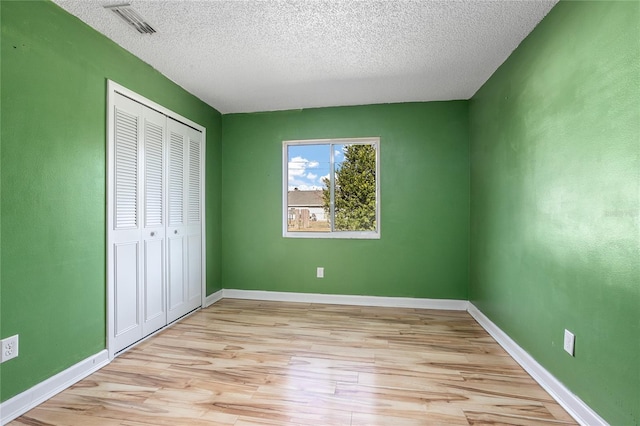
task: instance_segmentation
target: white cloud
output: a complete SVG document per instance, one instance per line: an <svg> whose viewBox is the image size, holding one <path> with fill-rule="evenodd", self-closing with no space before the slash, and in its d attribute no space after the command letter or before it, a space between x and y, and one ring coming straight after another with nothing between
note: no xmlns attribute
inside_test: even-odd
<svg viewBox="0 0 640 426"><path fill-rule="evenodd" d="M329 179L330 178L330 174L326 174L328 175L321 176L318 180L318 182L323 183L324 178L325 179Z"/></svg>
<svg viewBox="0 0 640 426"><path fill-rule="evenodd" d="M300 157L294 157L288 163L288 180L292 180L293 177L298 176L303 176L309 162L307 159Z"/></svg>
<svg viewBox="0 0 640 426"><path fill-rule="evenodd" d="M335 156L338 157L342 155L342 152L339 150L335 150L334 153Z"/></svg>
<svg viewBox="0 0 640 426"><path fill-rule="evenodd" d="M296 188L301 191L316 190L320 190L324 188L322 186L305 184L301 184L299 185L288 185L288 190L291 191L295 190Z"/></svg>
<svg viewBox="0 0 640 426"><path fill-rule="evenodd" d="M288 163L288 190L294 190L296 187L299 190L318 190L323 189L324 185L321 179L318 179L318 173L309 172L308 169L317 169L320 165L319 161L312 160L299 156L290 159Z"/></svg>

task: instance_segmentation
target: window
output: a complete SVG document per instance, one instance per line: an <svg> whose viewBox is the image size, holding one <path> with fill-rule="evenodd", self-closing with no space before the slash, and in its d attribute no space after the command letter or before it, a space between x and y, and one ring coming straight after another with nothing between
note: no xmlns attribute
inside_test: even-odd
<svg viewBox="0 0 640 426"><path fill-rule="evenodd" d="M283 233L284 237L303 238L351 238L374 239L380 237L379 138L350 139L285 141L283 145Z"/></svg>

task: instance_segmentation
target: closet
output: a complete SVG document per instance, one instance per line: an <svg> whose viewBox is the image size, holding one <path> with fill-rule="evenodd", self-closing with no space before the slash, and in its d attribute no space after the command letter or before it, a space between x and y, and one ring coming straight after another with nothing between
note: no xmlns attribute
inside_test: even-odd
<svg viewBox="0 0 640 426"><path fill-rule="evenodd" d="M110 81L108 90L107 251L108 348L111 357L131 345L202 305L204 285L203 245L204 171L204 128Z"/></svg>

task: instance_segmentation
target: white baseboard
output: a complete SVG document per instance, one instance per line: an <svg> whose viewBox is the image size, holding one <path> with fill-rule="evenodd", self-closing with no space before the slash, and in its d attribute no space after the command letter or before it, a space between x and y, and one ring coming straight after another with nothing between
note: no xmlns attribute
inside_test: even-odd
<svg viewBox="0 0 640 426"><path fill-rule="evenodd" d="M89 357L25 391L0 404L0 424L4 425L28 411L106 365L110 362L107 350L103 350Z"/></svg>
<svg viewBox="0 0 640 426"><path fill-rule="evenodd" d="M411 298L403 297L391 297L348 295L303 293L247 290L223 289L223 298L229 298L255 300L289 302L313 303L346 305L388 307L452 310L467 310L468 301L464 300L444 299Z"/></svg>
<svg viewBox="0 0 640 426"><path fill-rule="evenodd" d="M469 301L468 312L497 342L521 366L581 425L590 426L608 425L609 424L579 398L568 389L523 349L487 317L476 307Z"/></svg>
<svg viewBox="0 0 640 426"><path fill-rule="evenodd" d="M203 305L203 309L215 303L223 298L223 290L219 290L207 296L206 297Z"/></svg>

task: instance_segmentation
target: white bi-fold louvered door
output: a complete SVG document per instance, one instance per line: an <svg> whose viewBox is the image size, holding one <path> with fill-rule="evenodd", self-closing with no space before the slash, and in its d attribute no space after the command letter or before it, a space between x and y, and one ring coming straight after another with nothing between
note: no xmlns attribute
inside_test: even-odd
<svg viewBox="0 0 640 426"><path fill-rule="evenodd" d="M115 91L110 97L110 121L108 187L108 331L109 350L112 356L132 344L200 306L202 302L202 218L203 133Z"/></svg>
<svg viewBox="0 0 640 426"><path fill-rule="evenodd" d="M169 118L167 122L168 136L168 226L167 230L168 270L168 321L171 322L201 305L201 284L202 280L201 269L201 200L202 196L201 169L202 134L194 129Z"/></svg>
<svg viewBox="0 0 640 426"><path fill-rule="evenodd" d="M114 344L118 350L126 347L167 324L164 297L164 234L164 161L165 116L123 96L117 95L114 102L112 162L112 196L111 211L110 266L113 283Z"/></svg>
<svg viewBox="0 0 640 426"><path fill-rule="evenodd" d="M166 325L167 321L166 314L165 280L166 226L165 204L166 192L166 175L165 171L166 161L165 147L166 131L166 117L160 113L143 106L143 131L142 148L140 157L142 165L142 227L142 298L141 302L142 324L142 335L145 336Z"/></svg>

